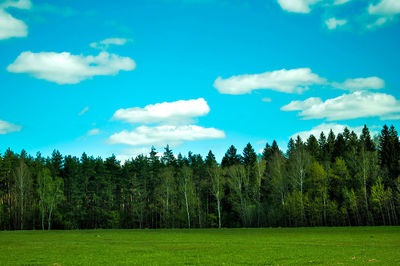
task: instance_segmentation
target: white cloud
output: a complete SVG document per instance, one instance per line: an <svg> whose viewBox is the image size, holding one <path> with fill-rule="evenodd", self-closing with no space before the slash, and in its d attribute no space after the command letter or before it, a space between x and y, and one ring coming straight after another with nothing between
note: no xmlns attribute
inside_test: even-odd
<svg viewBox="0 0 400 266"><path fill-rule="evenodd" d="M382 117L400 114L400 102L391 95L380 93L374 93L367 91L356 91L350 94L344 94L341 96L331 99L329 99L324 102L319 98L312 97L302 101L293 101L287 105L283 106L280 110L287 111L300 111L299 115L303 117L303 119L321 119L326 118L328 121L352 119L366 117Z"/></svg>
<svg viewBox="0 0 400 266"><path fill-rule="evenodd" d="M31 8L31 2L28 0L24 0L14 1L10 0L4 2L0 4L0 40L6 39L14 37L26 37L28 33L28 28L26 24L21 20L15 18L5 10L9 8L28 9Z"/></svg>
<svg viewBox="0 0 400 266"><path fill-rule="evenodd" d="M307 140L310 135L314 135L318 139L322 131L325 135L327 137L331 129L335 135L336 135L343 132L346 127L351 131L354 131L359 136L362 132L363 126L356 127L352 127L345 125L334 123L323 123L319 125L314 127L310 130L306 131L302 131L292 135L291 138L295 139L298 136L300 136L302 140ZM378 133L377 131L370 131L370 132L372 136Z"/></svg>
<svg viewBox="0 0 400 266"><path fill-rule="evenodd" d="M6 121L0 120L0 135L8 134L9 133L16 132L20 131L22 127L18 125L16 125Z"/></svg>
<svg viewBox="0 0 400 266"><path fill-rule="evenodd" d="M110 54L104 51L96 56L73 55L67 52L58 53L52 52L47 52L33 53L29 51L20 54L15 62L8 66L7 71L15 73L26 73L38 79L42 79L60 84L75 84L94 76L109 75L117 75L121 70L128 71L133 70L136 66L134 61L128 57L122 57L115 54Z"/></svg>
<svg viewBox="0 0 400 266"><path fill-rule="evenodd" d="M100 49L106 49L111 45L117 45L121 46L126 44L129 40L124 38L109 38L99 42L94 42L89 45L93 48Z"/></svg>
<svg viewBox="0 0 400 266"><path fill-rule="evenodd" d="M333 17L325 21L325 23L328 29L332 30L337 28L338 26L342 26L346 24L347 22L348 21L344 19L340 20Z"/></svg>
<svg viewBox="0 0 400 266"><path fill-rule="evenodd" d="M98 128L94 128L94 129L89 130L87 134L89 136L91 136L100 134L100 130Z"/></svg>
<svg viewBox="0 0 400 266"><path fill-rule="evenodd" d="M212 139L225 138L225 134L223 131L213 128L206 128L194 125L175 126L165 125L153 127L141 126L130 132L125 130L119 133L113 134L109 139L111 144L125 144L133 146L138 146L151 145L160 146L169 144L172 145L178 145L186 141L192 141L208 139Z"/></svg>
<svg viewBox="0 0 400 266"><path fill-rule="evenodd" d="M377 77L367 77L369 78L365 78L347 79L345 82L341 83L332 83L332 86L338 88L346 90L354 91L359 90L376 90L381 89L385 87L385 81Z"/></svg>
<svg viewBox="0 0 400 266"><path fill-rule="evenodd" d="M334 5L341 5L349 2L352 0L335 0L334 3Z"/></svg>
<svg viewBox="0 0 400 266"><path fill-rule="evenodd" d="M368 8L368 12L371 14L375 15L392 16L398 14L400 14L400 1L398 0L381 0L378 4L374 5L375 4L370 4Z"/></svg>
<svg viewBox="0 0 400 266"><path fill-rule="evenodd" d="M125 109L121 109L117 110L113 116L113 118L125 121L131 123L156 123L160 122L167 123L178 123L182 124L191 121L193 117L203 116L209 113L210 109L207 103L202 97L198 99L190 100L183 100L172 102L166 102L148 105L143 108L137 107Z"/></svg>
<svg viewBox="0 0 400 266"><path fill-rule="evenodd" d="M377 19L372 23L367 25L368 30L369 29L373 29L381 26L385 24L389 21L389 18L387 17L381 17Z"/></svg>
<svg viewBox="0 0 400 266"><path fill-rule="evenodd" d="M11 7L17 8L20 9L30 9L32 5L33 4L29 1L31 0L7 0L2 3L0 3L0 9L5 9Z"/></svg>
<svg viewBox="0 0 400 266"><path fill-rule="evenodd" d="M264 102L270 102L273 100L270 98L266 97L261 100Z"/></svg>
<svg viewBox="0 0 400 266"><path fill-rule="evenodd" d="M394 115L390 115L384 116L379 119L383 120L400 120L400 114L396 114Z"/></svg>
<svg viewBox="0 0 400 266"><path fill-rule="evenodd" d="M283 9L289 12L300 13L309 13L311 10L311 6L323 0L278 0L278 2L282 9Z"/></svg>
<svg viewBox="0 0 400 266"><path fill-rule="evenodd" d="M281 70L250 75L250 74L235 76L225 79L218 77L214 83L214 87L221 93L226 94L232 94L236 95L249 93L253 90L262 89L268 89L281 92L290 93L300 93L311 85L324 83L325 79L321 78L316 74L312 73L311 69L307 68L300 68L289 70L283 69Z"/></svg>
<svg viewBox="0 0 400 266"><path fill-rule="evenodd" d="M88 105L87 107L86 107L81 111L78 113L78 116L81 116L85 114L89 109Z"/></svg>
<svg viewBox="0 0 400 266"><path fill-rule="evenodd" d="M354 12L350 16L356 18L352 20L353 24L359 24L359 22L364 21L361 28L373 29L381 26L394 19L400 14L400 0L370 0L368 1L357 1L361 3L352 7L355 7ZM352 0L276 0L282 9L290 12L307 14L311 12L313 7L319 6L324 9L324 14L333 14L330 10L337 9L341 6L350 2ZM325 20L325 24L328 29L332 30L351 22L346 19L339 20L335 18L332 18ZM357 17L365 18L360 20Z"/></svg>
<svg viewBox="0 0 400 266"><path fill-rule="evenodd" d="M387 23L395 18L395 16L400 14L400 1L398 0L380 0L376 5L372 4L369 5L368 9L368 13L373 16L377 17L374 22L371 23L366 26L369 29L374 29L383 25Z"/></svg>

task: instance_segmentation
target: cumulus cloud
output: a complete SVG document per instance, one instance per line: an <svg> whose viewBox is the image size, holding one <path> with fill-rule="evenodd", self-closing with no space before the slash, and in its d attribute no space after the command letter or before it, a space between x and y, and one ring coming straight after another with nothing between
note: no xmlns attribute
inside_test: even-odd
<svg viewBox="0 0 400 266"><path fill-rule="evenodd" d="M325 82L325 80L312 72L310 68L301 68L297 69L287 70L286 69L258 74L250 74L235 76L225 79L219 77L214 81L214 86L220 93L227 94L232 94L236 95L249 93L253 90L262 89L266 89L288 93L300 93L308 88L308 86L316 84L321 84Z"/></svg>
<svg viewBox="0 0 400 266"><path fill-rule="evenodd" d="M345 125L334 123L323 123L319 125L314 127L310 130L306 131L302 131L292 135L291 138L295 139L298 135L299 136L304 140L308 139L309 135L314 135L317 139L320 135L322 131L327 137L331 129L335 135L336 135L343 132L345 128L347 128L351 131L354 131L359 136L362 132L363 126L356 127L352 127ZM374 135L379 133L376 131L370 131L371 135Z"/></svg>
<svg viewBox="0 0 400 266"><path fill-rule="evenodd" d="M375 0L373 1L359 1L361 5L355 5L355 12L348 16L356 18L351 20L343 19L339 20L335 18L330 18L324 21L325 24L328 29L332 30L349 23L350 22L357 23L362 22L362 28L373 29L384 25L391 21L400 14L400 0ZM313 7L319 6L324 9L324 14L326 15L334 13L341 6L352 1L350 0L276 0L282 9L290 12L307 14L311 12ZM361 17L361 20L357 19Z"/></svg>
<svg viewBox="0 0 400 266"><path fill-rule="evenodd" d="M278 4L282 7L281 8L289 12L300 13L310 13L311 9L311 6L323 0L278 0Z"/></svg>
<svg viewBox="0 0 400 266"><path fill-rule="evenodd" d="M94 42L89 45L93 48L100 49L106 49L111 45L116 45L121 46L126 44L129 40L124 38L109 38L98 42Z"/></svg>
<svg viewBox="0 0 400 266"><path fill-rule="evenodd" d="M110 138L110 144L125 144L133 146L154 145L158 146L170 144L173 145L178 145L186 141L191 141L209 139L225 138L225 134L223 131L213 128L206 128L194 125L175 126L165 125L153 127L141 126L132 131L127 131L125 130L119 133L113 134Z"/></svg>
<svg viewBox="0 0 400 266"><path fill-rule="evenodd" d="M333 17L331 18L326 20L325 23L328 29L332 30L337 28L337 27L345 25L347 22L347 20L343 19L339 20L341 19L337 19Z"/></svg>
<svg viewBox="0 0 400 266"><path fill-rule="evenodd" d="M16 60L6 68L9 72L18 73L25 73L39 79L42 79L60 84L75 84L94 76L111 75L117 75L121 70L126 71L133 70L136 66L134 61L128 57L122 57L115 54L110 54L104 51L96 56L73 55L67 52L58 53L52 52L45 52L35 53L28 51L20 54Z"/></svg>
<svg viewBox="0 0 400 266"><path fill-rule="evenodd" d="M30 1L31 0L7 0L2 3L0 3L0 7L1 9L5 9L11 7L17 8L20 9L27 9L31 8L32 4Z"/></svg>
<svg viewBox="0 0 400 266"><path fill-rule="evenodd" d="M377 77L367 77L369 78L365 78L347 79L345 82L341 83L332 83L332 86L338 88L346 90L354 91L359 90L376 90L381 89L385 87L385 81Z"/></svg>
<svg viewBox="0 0 400 266"><path fill-rule="evenodd" d="M113 114L113 119L121 120L125 122L132 123L151 124L155 123L158 125L150 126L141 125L132 130L124 130L114 134L109 137L109 144L122 144L144 148L151 145L158 147L168 145L176 146L188 141L195 141L200 140L225 138L224 131L213 128L207 128L193 124L192 118L207 115L211 109L203 98L190 100L183 100L172 102L166 102L148 105L142 108L138 107L124 109L120 109ZM131 152L121 154L121 159L133 156Z"/></svg>
<svg viewBox="0 0 400 266"><path fill-rule="evenodd" d="M391 95L380 93L374 93L367 91L356 91L350 94L344 94L341 96L323 101L319 98L314 97L301 101L293 101L287 105L283 106L280 110L287 111L300 111L299 114L304 119L321 119L325 118L329 121L338 120L343 120L367 117L382 117L396 115L400 113L400 101Z"/></svg>
<svg viewBox="0 0 400 266"><path fill-rule="evenodd" d="M98 128L94 128L94 129L89 130L87 134L88 136L92 136L100 134L100 130Z"/></svg>
<svg viewBox="0 0 400 266"><path fill-rule="evenodd" d="M6 9L10 8L27 9L31 8L31 2L28 0L22 0L16 1L10 0L4 2L0 4L0 40L6 39L14 37L26 37L28 33L28 28L26 24L21 20L17 19L7 12Z"/></svg>
<svg viewBox="0 0 400 266"><path fill-rule="evenodd" d="M381 0L381 1L376 4L377 5L371 4L369 5L368 10L369 13L375 15L391 16L393 15L400 14L400 1L398 0Z"/></svg>
<svg viewBox="0 0 400 266"><path fill-rule="evenodd" d="M20 131L22 127L18 125L16 125L6 121L0 120L0 135L4 135L9 133L16 132Z"/></svg>
<svg viewBox="0 0 400 266"><path fill-rule="evenodd" d="M396 0L380 0L378 3L374 4L373 3L369 5L368 9L368 13L372 16L373 16L377 17L374 22L371 23L367 25L368 30L369 29L373 29L381 26L396 18L394 17L400 14L400 1Z"/></svg>
<svg viewBox="0 0 400 266"><path fill-rule="evenodd" d="M143 108L137 107L125 109L120 109L115 112L113 116L114 119L122 120L131 123L156 123L160 122L167 123L186 123L192 120L193 117L203 116L209 113L210 109L207 103L202 97L198 99L188 100L183 100L172 102L166 102L148 105Z"/></svg>

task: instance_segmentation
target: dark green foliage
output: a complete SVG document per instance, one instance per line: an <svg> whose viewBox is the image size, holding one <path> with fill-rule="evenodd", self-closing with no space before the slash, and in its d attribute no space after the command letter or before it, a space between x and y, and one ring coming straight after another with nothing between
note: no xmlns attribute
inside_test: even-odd
<svg viewBox="0 0 400 266"><path fill-rule="evenodd" d="M225 154L225 155L222 160L221 164L223 168L231 166L240 164L241 162L241 156L237 154L237 149L233 146L235 145L231 145L230 147Z"/></svg>
<svg viewBox="0 0 400 266"><path fill-rule="evenodd" d="M399 159L400 161L400 144L398 135L393 125L389 129L385 124L380 136L379 143L379 155L380 165L383 171L384 171L383 176L383 181L385 185L393 188L394 184L394 180L399 176L400 170Z"/></svg>
<svg viewBox="0 0 400 266"><path fill-rule="evenodd" d="M241 156L233 145L228 150L219 165L211 150L203 160L201 155L190 152L185 156L181 154L175 157L168 145L160 159L154 147L148 156L140 155L121 164L114 155L104 160L83 154L80 158L69 156L63 157L59 151L54 151L50 157L44 159L39 152L34 158L23 151L18 155L9 149L0 156L0 230L35 229L150 228L168 228L193 227L197 228L222 227L371 225L398 225L400 221L400 142L396 128L384 126L379 137L371 138L368 128L364 126L360 138L348 129L336 136L331 130L327 138L322 132L318 140L312 134L305 142L299 137L290 140L285 155L274 140L271 146L267 143L261 155L257 155L250 143L245 146Z"/></svg>
<svg viewBox="0 0 400 266"><path fill-rule="evenodd" d="M365 124L362 131L362 133L360 136L360 146L364 148L365 151L370 152L374 152L376 148L374 143L372 139L371 138L369 130Z"/></svg>
<svg viewBox="0 0 400 266"><path fill-rule="evenodd" d="M316 159L320 158L320 152L319 145L318 141L314 135L309 135L311 136L307 139L306 148L310 155L311 153Z"/></svg>
<svg viewBox="0 0 400 266"><path fill-rule="evenodd" d="M257 159L257 156L251 144L249 142L244 149L242 157L242 161L245 167L253 166Z"/></svg>

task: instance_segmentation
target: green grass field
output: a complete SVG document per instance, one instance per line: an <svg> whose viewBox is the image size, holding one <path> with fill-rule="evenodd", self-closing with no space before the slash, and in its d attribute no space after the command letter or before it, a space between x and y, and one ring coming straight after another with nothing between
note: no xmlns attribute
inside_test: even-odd
<svg viewBox="0 0 400 266"><path fill-rule="evenodd" d="M261 264L362 264L372 263L400 265L400 227L360 227L354 228L299 228L233 229L152 230L91 230L69 231L26 231L0 232L0 264L43 264L47 265L56 264L66 265L87 264L150 264L154 265L201 264L205 265L214 264L246 264L250 265Z"/></svg>

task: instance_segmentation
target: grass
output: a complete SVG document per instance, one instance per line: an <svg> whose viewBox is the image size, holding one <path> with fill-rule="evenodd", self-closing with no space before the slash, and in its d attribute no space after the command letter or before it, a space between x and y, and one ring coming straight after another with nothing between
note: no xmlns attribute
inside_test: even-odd
<svg viewBox="0 0 400 266"><path fill-rule="evenodd" d="M57 264L66 265L89 264L125 264L168 265L191 264L216 265L246 264L250 265L281 264L363 264L375 263L379 265L386 264L400 265L400 227L348 227L344 228L276 228L254 229L200 229L126 230L88 230L66 231L24 231L0 232L0 264L43 264L48 265Z"/></svg>

